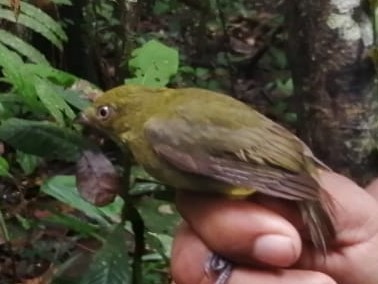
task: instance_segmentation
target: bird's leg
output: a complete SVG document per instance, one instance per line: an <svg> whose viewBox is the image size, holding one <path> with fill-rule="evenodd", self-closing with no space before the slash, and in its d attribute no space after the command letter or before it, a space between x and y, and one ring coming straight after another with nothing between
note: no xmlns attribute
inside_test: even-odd
<svg viewBox="0 0 378 284"><path fill-rule="evenodd" d="M211 254L205 264L205 272L208 277L210 277L214 272L217 276L217 281L213 284L226 284L229 279L231 275L232 269L233 268L232 263L218 255L211 253Z"/></svg>

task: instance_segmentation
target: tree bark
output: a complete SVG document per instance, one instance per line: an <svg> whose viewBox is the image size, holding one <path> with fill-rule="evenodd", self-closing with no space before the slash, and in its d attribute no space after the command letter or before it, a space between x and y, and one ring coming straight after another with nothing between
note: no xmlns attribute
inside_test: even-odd
<svg viewBox="0 0 378 284"><path fill-rule="evenodd" d="M300 135L309 145L317 156L331 166L334 170L352 177L359 183L364 184L377 175L376 142L378 131L378 106L375 80L376 70L372 59L369 55L373 44L373 29L369 18L361 6L360 0L294 0L286 2L287 13L286 21L289 33L288 44L288 50L299 111Z"/></svg>

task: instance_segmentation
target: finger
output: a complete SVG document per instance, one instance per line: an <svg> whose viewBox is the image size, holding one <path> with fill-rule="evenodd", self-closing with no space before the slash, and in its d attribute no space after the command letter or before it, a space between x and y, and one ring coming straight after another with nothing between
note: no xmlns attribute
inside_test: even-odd
<svg viewBox="0 0 378 284"><path fill-rule="evenodd" d="M335 173L327 172L322 172L320 176L322 185L326 191L328 191L332 198L333 202L331 210L337 233L337 242L344 245L352 245L364 241L370 236L377 231L377 222L370 217L378 215L378 207L376 201L367 192L352 181L344 176Z"/></svg>
<svg viewBox="0 0 378 284"><path fill-rule="evenodd" d="M366 188L367 192L368 192L374 197L377 202L378 200L378 179L376 179L372 181Z"/></svg>
<svg viewBox="0 0 378 284"><path fill-rule="evenodd" d="M176 236L173 248L171 267L172 277L176 284L190 284L194 283L205 284L213 284L215 279L204 273L204 264L210 253L206 247L188 226L182 225ZM236 267L233 271L227 284L263 283L266 284L300 284L304 283L321 284L337 284L330 277L320 272L300 270L256 270L252 268L242 268Z"/></svg>
<svg viewBox="0 0 378 284"><path fill-rule="evenodd" d="M235 269L230 279L229 284L261 283L268 284L304 284L302 283L311 284L337 284L335 280L323 273L315 271L305 270L285 269L281 269L272 271L268 270L267 271L244 269Z"/></svg>
<svg viewBox="0 0 378 284"><path fill-rule="evenodd" d="M185 284L200 283L204 284L206 282L201 282L204 276L204 265L209 252L205 246L186 224L181 224L176 234L172 248L171 265L171 275L176 284Z"/></svg>
<svg viewBox="0 0 378 284"><path fill-rule="evenodd" d="M301 249L301 243L299 235L294 226L282 216L256 203L246 200L228 200L224 198L212 197L205 195L198 195L185 192L178 194L177 204L181 213L196 233L211 250L227 258L239 263L252 263L256 261L260 263L283 267L291 265L298 259Z"/></svg>

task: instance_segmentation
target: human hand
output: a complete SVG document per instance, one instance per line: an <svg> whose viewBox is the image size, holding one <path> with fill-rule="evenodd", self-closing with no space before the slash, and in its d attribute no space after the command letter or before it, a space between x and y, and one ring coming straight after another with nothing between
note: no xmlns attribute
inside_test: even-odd
<svg viewBox="0 0 378 284"><path fill-rule="evenodd" d="M319 252L313 249L297 211L289 202L261 197L252 197L252 200L227 200L223 198L194 195L190 193L181 193L178 197L178 207L187 222L180 227L175 240L172 257L172 274L176 284L214 283L214 279L205 274L204 265L211 251L235 262L229 284L263 283L268 284L324 283L331 284L378 284L378 181L373 182L365 191L348 179L335 173L321 172L321 183L334 199L333 217L337 234L335 242L331 246L326 258Z"/></svg>

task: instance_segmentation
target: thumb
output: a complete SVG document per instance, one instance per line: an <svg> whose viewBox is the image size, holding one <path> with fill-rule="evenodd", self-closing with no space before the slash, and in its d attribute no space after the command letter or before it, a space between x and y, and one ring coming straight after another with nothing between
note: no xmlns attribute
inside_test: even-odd
<svg viewBox="0 0 378 284"><path fill-rule="evenodd" d="M336 239L336 243L343 243L354 244L364 240L372 233L372 229L376 233L376 220L372 220L371 216L378 216L378 208L376 200L367 192L352 181L344 176L330 172L322 172L320 176L323 187L328 191L332 198L333 202L331 210L334 223L337 234ZM374 192L378 193L378 180L374 187Z"/></svg>
<svg viewBox="0 0 378 284"><path fill-rule="evenodd" d="M378 201L378 178L374 180L366 187L367 192L373 196L376 201ZM377 205L378 207L378 204Z"/></svg>

